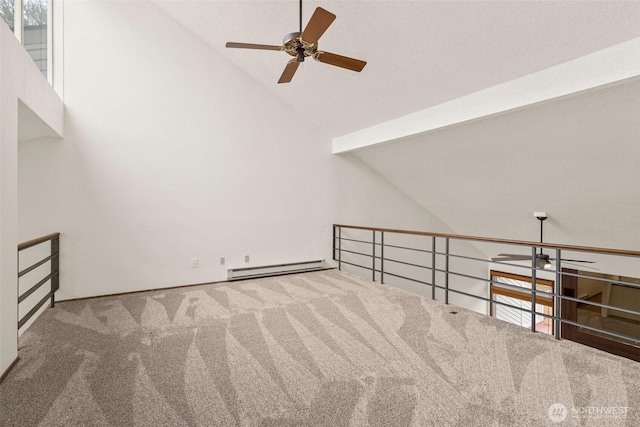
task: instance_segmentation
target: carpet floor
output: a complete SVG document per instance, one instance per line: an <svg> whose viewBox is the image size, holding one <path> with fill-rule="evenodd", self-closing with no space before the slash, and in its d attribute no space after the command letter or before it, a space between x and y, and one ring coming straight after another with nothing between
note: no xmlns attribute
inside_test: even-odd
<svg viewBox="0 0 640 427"><path fill-rule="evenodd" d="M60 303L43 313L21 337L18 363L0 386L0 425L5 426L517 426L640 426L640 364L568 341L556 341L552 337L390 287L384 286L335 270L317 272L230 283L197 286Z"/></svg>

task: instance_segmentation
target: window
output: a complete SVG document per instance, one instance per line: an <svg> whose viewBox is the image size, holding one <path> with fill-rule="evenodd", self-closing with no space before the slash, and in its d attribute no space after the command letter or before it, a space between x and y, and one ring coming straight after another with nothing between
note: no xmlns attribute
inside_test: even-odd
<svg viewBox="0 0 640 427"><path fill-rule="evenodd" d="M0 17L2 17L2 20L7 23L12 32L14 31L15 17L14 13L15 9L14 0L0 0Z"/></svg>
<svg viewBox="0 0 640 427"><path fill-rule="evenodd" d="M47 35L48 27L48 0L23 0L23 35L22 42L25 48L39 68L45 77L47 77L47 69L48 63L47 59L48 53L48 39Z"/></svg>
<svg viewBox="0 0 640 427"><path fill-rule="evenodd" d="M49 40L50 38L51 24L50 7L53 0L0 0L0 15L2 19L9 27L16 37L23 45L45 77L51 82L52 78L49 65L51 61L51 52Z"/></svg>

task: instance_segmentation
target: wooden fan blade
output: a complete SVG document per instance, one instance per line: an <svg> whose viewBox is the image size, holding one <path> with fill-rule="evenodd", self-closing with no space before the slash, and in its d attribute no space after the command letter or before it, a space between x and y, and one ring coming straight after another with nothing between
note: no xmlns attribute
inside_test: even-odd
<svg viewBox="0 0 640 427"><path fill-rule="evenodd" d="M335 15L320 7L317 7L300 37L305 42L311 44L316 43L336 18Z"/></svg>
<svg viewBox="0 0 640 427"><path fill-rule="evenodd" d="M367 63L364 61L331 53L327 52L320 51L313 57L318 61L350 70L360 72L364 67Z"/></svg>
<svg viewBox="0 0 640 427"><path fill-rule="evenodd" d="M579 260L573 259L569 259L561 258L561 261L575 262L582 263L597 263L593 261ZM556 258L550 258L550 260L556 260Z"/></svg>
<svg viewBox="0 0 640 427"><path fill-rule="evenodd" d="M491 258L491 261L501 262L520 261L530 261L532 257L524 257L520 258L512 257L495 257Z"/></svg>
<svg viewBox="0 0 640 427"><path fill-rule="evenodd" d="M582 268L586 268L588 269L600 271L600 269L598 268L593 267L589 266L576 264L569 262L564 262L563 264L571 265Z"/></svg>
<svg viewBox="0 0 640 427"><path fill-rule="evenodd" d="M280 46L271 45L255 44L242 43L232 42L227 42L226 45L227 48L235 48L250 49L267 50L282 51L284 47Z"/></svg>
<svg viewBox="0 0 640 427"><path fill-rule="evenodd" d="M505 260L512 260L516 261L525 260L531 260L531 256L526 255L514 254L497 254L499 255L495 258L491 258L495 261L498 257Z"/></svg>
<svg viewBox="0 0 640 427"><path fill-rule="evenodd" d="M299 62L295 59L291 59L287 64L278 82L279 84L282 83L290 83L299 65Z"/></svg>

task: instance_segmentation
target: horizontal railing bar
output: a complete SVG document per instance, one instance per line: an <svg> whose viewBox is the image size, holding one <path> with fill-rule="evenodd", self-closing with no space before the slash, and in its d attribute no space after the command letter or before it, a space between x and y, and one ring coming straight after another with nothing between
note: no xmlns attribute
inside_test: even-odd
<svg viewBox="0 0 640 427"><path fill-rule="evenodd" d="M452 292L464 295L470 297L482 300L488 302L512 308L528 313L532 312L530 309L526 309L506 303L488 298L472 294L449 287L448 290ZM439 288L444 289L443 286ZM537 310L536 313L540 313ZM491 315L488 316L492 317Z"/></svg>
<svg viewBox="0 0 640 427"><path fill-rule="evenodd" d="M502 261L494 261L489 259L473 257L442 252L420 249L408 247L386 244L383 246L426 253L434 253L438 255L447 256L455 258L464 259L475 261L484 262L515 267L523 269L532 270L533 268L528 265L524 265L501 262ZM570 276L588 278L606 282L610 282L614 285L626 286L639 289L640 285L633 283L622 281L612 281L607 278L600 278L596 276L592 276L583 274L578 275L566 272L562 272L563 275ZM342 238L342 240L346 240L368 244L372 244L372 242ZM546 269L536 267L535 270L540 271L551 271ZM381 245L381 243L374 243L377 245ZM383 259L377 256L376 256L377 259ZM386 258L383 260L391 260ZM340 239L337 236L336 239Z"/></svg>
<svg viewBox="0 0 640 427"><path fill-rule="evenodd" d="M498 281L495 281L491 279L489 279L477 277L477 279L485 281L490 284L495 285L500 288L505 288L526 293L527 292L532 290L532 288L521 287L519 286L513 285ZM536 290L537 293L541 292L540 290ZM475 276L471 276L474 277L475 279Z"/></svg>
<svg viewBox="0 0 640 427"><path fill-rule="evenodd" d="M562 318L558 318L557 316L551 315L541 312L535 311L536 315L555 320L559 320L560 322L587 329L591 330L623 339L633 341L636 343L640 343L640 337L634 337L605 330L594 327ZM531 310L521 309L523 311L529 312ZM519 309L517 306L511 306L514 308ZM492 301L496 303L502 304L497 301Z"/></svg>
<svg viewBox="0 0 640 427"><path fill-rule="evenodd" d="M500 262L502 261L494 261L490 259L486 259L470 257L466 256L453 254L449 253L449 254L442 252L434 252L438 255L447 256L457 258L480 261L487 263L499 264L516 267L523 268L523 269L541 271L551 272L552 270L536 267L535 268L530 265L522 265ZM555 274L555 271L552 272Z"/></svg>
<svg viewBox="0 0 640 427"><path fill-rule="evenodd" d="M640 312L615 306L608 305L591 301L581 299L564 295L558 295L544 291L538 290L535 292L544 296L556 296L563 300L571 301L583 304L591 305L609 309L626 313L640 316Z"/></svg>
<svg viewBox="0 0 640 427"><path fill-rule="evenodd" d="M414 279L400 275L392 273L385 271L385 275L388 275L400 278L411 281L429 286L433 286L432 284L427 282L421 281L417 279Z"/></svg>
<svg viewBox="0 0 640 427"><path fill-rule="evenodd" d="M39 288L41 286L53 277L59 273L58 272L52 273L51 273L44 278L24 293L18 297L18 303L20 303L23 301Z"/></svg>
<svg viewBox="0 0 640 427"><path fill-rule="evenodd" d="M575 322L565 319L558 319L563 323L564 323L582 328L587 329L601 333L623 339L635 342L636 344L640 344L640 337L633 337L609 331L603 330L598 328Z"/></svg>
<svg viewBox="0 0 640 427"><path fill-rule="evenodd" d="M619 307L588 301L564 295L559 295L537 289L535 291L537 295L552 297L556 296L562 299L610 309L640 316L640 312L635 311ZM532 293L532 288L519 287L502 282L496 281L482 277L474 276L449 270L449 274L470 279L478 280L505 288L526 293ZM430 270L433 268L404 262L388 258L375 257L381 259L402 264ZM418 280L395 274L385 271L384 275L388 274L397 277L432 286L434 286L430 283ZM343 261L342 262L371 271L371 268ZM491 302L492 300L466 293L462 294ZM435 268L435 272L446 273L446 270ZM455 292L462 292L450 288L449 289ZM437 288L444 289L446 288L436 285ZM360 255L371 257L371 255L365 254ZM375 272L381 272L377 268Z"/></svg>
<svg viewBox="0 0 640 427"><path fill-rule="evenodd" d="M385 247L389 247L401 249L416 251L426 253L433 253L433 251L432 250L418 249L416 248L399 246L388 244L385 243L384 245Z"/></svg>
<svg viewBox="0 0 640 427"><path fill-rule="evenodd" d="M522 246L536 247L574 251L587 252L594 252L613 255L640 257L640 251L605 248L547 243L483 237L442 233L427 232L410 230L393 229L373 227L369 227L338 224L334 224L334 227L375 231L390 233L416 235L424 236L445 238L461 240L468 240L480 242L495 243Z"/></svg>
<svg viewBox="0 0 640 427"><path fill-rule="evenodd" d="M457 272L449 270L449 274L467 278L472 279L478 280L502 287L526 293L527 291L531 292L533 288L520 287L502 282L496 281L482 277L475 276ZM543 291L536 289L536 294L541 293L547 293ZM436 271L441 272L445 272L445 270L436 269ZM542 286L550 286L548 285L542 284Z"/></svg>
<svg viewBox="0 0 640 427"><path fill-rule="evenodd" d="M473 257L461 255L451 254L452 253L447 254L443 252L434 252L438 255L448 256L450 257L470 260L488 263L504 265L521 268L523 269L540 271L553 272L551 270L536 267L535 269L530 265L524 265L507 263L500 261L495 261L490 259ZM555 274L555 270L553 273Z"/></svg>
<svg viewBox="0 0 640 427"><path fill-rule="evenodd" d="M51 297L52 293L50 292L27 313L18 323L18 329L22 327Z"/></svg>
<svg viewBox="0 0 640 427"><path fill-rule="evenodd" d="M614 286L618 286L627 288L631 288L636 289L640 288L640 284L632 284L628 282L620 281L611 281L611 285Z"/></svg>
<svg viewBox="0 0 640 427"><path fill-rule="evenodd" d="M640 339L604 330L568 320L563 318L559 318L556 316L547 314L536 310L535 314L541 316L579 327L601 333L618 338L635 342L640 342ZM449 287L448 291L483 301L508 307L525 312L530 313L530 309L525 309L513 305L488 298L476 295ZM445 287L414 279L385 271L385 275L388 275L418 283L428 286L435 286L435 288L444 290ZM343 263L367 270L371 271L373 270L369 267L342 261ZM536 290L536 293L554 296L554 295L544 291ZM558 295L561 298L575 300L574 298ZM520 290L532 290L528 288L522 288L514 287ZM514 286L499 283L505 285L511 288ZM614 306L608 308L616 309ZM377 272L381 271L376 269Z"/></svg>
<svg viewBox="0 0 640 427"><path fill-rule="evenodd" d="M495 264L513 267L519 268L520 269L533 270L533 269L531 265L526 265L509 263L500 261L494 261L490 259L489 258L486 262L491 264ZM543 272L544 271L551 272L551 270L546 270L542 269ZM536 271L540 271L541 269L535 268Z"/></svg>
<svg viewBox="0 0 640 427"><path fill-rule="evenodd" d="M415 264L397 260L389 258L384 258L381 260L386 261L388 261L405 265L407 265L420 268L431 270L431 267L419 265L420 264Z"/></svg>
<svg viewBox="0 0 640 427"><path fill-rule="evenodd" d="M343 252L345 252L358 255L365 256L370 258L374 256L370 254L368 254L362 253L348 250L344 249L340 250Z"/></svg>
<svg viewBox="0 0 640 427"><path fill-rule="evenodd" d="M442 255L451 257L456 258L471 260L483 262L489 262L492 260L484 258L479 258L461 255L452 254L452 253L447 254L442 252L434 252L438 255Z"/></svg>
<svg viewBox="0 0 640 427"><path fill-rule="evenodd" d="M369 245L373 244L372 243L371 241L366 241L354 239L352 239L341 237L335 237L335 239L346 241L348 241L362 243ZM376 245L380 245L380 243L375 243Z"/></svg>
<svg viewBox="0 0 640 427"><path fill-rule="evenodd" d="M56 233L52 233L48 235L37 238L18 244L18 251L22 251L23 250L54 239L59 237L61 233L57 232Z"/></svg>
<svg viewBox="0 0 640 427"><path fill-rule="evenodd" d="M560 322L565 323L584 328L592 330L619 338L633 341L638 342L640 341L640 338L636 338L604 330L568 320L569 319L559 318L556 316L548 314L535 310L536 315L542 316L546 318L550 318L554 320L560 320ZM449 291L486 301L492 303L510 307L524 312L530 313L530 309L525 309L505 303L498 301L478 296L461 291L449 287Z"/></svg>
<svg viewBox="0 0 640 427"><path fill-rule="evenodd" d="M565 276L575 277L580 278L585 278L605 282L609 282L613 285L621 284L623 286L627 287L636 288L634 289L640 288L640 284L623 281L617 280L614 281L610 279L606 278L600 278L596 276L592 276L584 274L579 274L564 272L560 273Z"/></svg>
<svg viewBox="0 0 640 427"><path fill-rule="evenodd" d="M57 255L59 254L55 254L47 257L33 265L29 267L18 273L18 277L21 277L26 274L49 261L59 256Z"/></svg>
<svg viewBox="0 0 640 427"><path fill-rule="evenodd" d="M348 262L348 261L341 260L341 263L345 264L350 265L361 268L371 271L372 271L371 267L367 267L360 265Z"/></svg>
<svg viewBox="0 0 640 427"><path fill-rule="evenodd" d="M483 300L487 302L493 302L497 304L504 305L521 310L522 311L530 312L530 310L522 308L498 301L494 301L490 299L476 295L457 290L453 288L449 287L448 289L453 292L459 293L471 297ZM419 280L396 274L385 271L385 275L389 275L422 284L429 286L434 286L439 289L447 289L443 286L435 284L433 284ZM366 269L371 270L370 268L365 267L353 264L350 264Z"/></svg>
<svg viewBox="0 0 640 427"><path fill-rule="evenodd" d="M597 306L636 315L640 315L640 312L614 306L589 301L563 295L557 295L554 293L536 289L534 292L543 296L552 297L558 296L561 299ZM527 293L533 292L531 288L518 287L501 282L496 282L492 280L456 272L450 270L449 274L472 279L476 279L493 284L498 284L507 288ZM445 272L445 270L437 269L435 270L439 272Z"/></svg>
<svg viewBox="0 0 640 427"><path fill-rule="evenodd" d="M471 279L475 279L483 281L488 283L495 284L493 280L465 274L464 273L460 273L449 270L449 274L450 274ZM511 287L515 289L526 290L530 290L530 288L524 288L520 287L520 288L516 286L514 288L512 285L508 285L504 284L508 287ZM436 269L436 271L443 272L445 271ZM502 284L504 283L499 283Z"/></svg>

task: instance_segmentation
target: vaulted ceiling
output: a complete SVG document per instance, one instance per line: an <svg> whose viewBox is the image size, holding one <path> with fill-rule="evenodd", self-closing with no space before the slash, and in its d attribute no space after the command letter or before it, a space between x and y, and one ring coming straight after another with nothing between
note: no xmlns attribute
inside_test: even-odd
<svg viewBox="0 0 640 427"><path fill-rule="evenodd" d="M318 5L338 16L320 41L320 49L369 61L361 74L306 60L290 84L276 84L289 57L283 52L225 49L226 41L279 44L283 36L298 29L298 1L287 1L155 1L158 6L238 67L238 72L249 75L303 117L324 129L327 135L334 138L481 91L640 37L640 1L304 1L303 24ZM640 196L628 188L639 179L640 153L637 142L640 137L640 84L637 79L601 88L478 121L356 150L355 155L455 233L537 240L538 229L532 211L546 211L550 214L546 235L546 241L598 246L638 249ZM284 118L285 130L296 131L295 124Z"/></svg>
<svg viewBox="0 0 640 427"><path fill-rule="evenodd" d="M640 36L640 2L632 1L312 1L303 1L303 26L308 21L315 8L320 6L336 14L337 18L319 42L320 49L365 60L369 63L360 74L308 60L301 66L291 84L276 84L289 56L282 52L230 49L224 47L227 41L280 45L284 35L298 30L298 0L213 1L172 1L154 0L155 4L237 66L239 72L246 73L303 116L325 129L329 136L335 137L436 105L591 53Z"/></svg>

